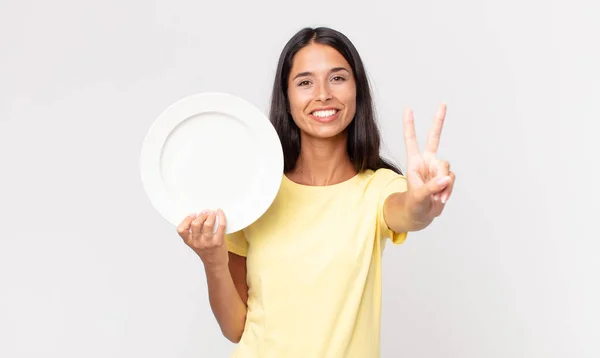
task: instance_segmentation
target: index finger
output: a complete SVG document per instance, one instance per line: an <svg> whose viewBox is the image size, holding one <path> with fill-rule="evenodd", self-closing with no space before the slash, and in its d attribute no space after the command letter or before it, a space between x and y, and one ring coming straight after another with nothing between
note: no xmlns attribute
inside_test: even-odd
<svg viewBox="0 0 600 358"><path fill-rule="evenodd" d="M427 142L426 149L427 152L433 154L437 152L439 145L441 134L446 113L446 104L442 103L439 108L435 118L433 126L430 130Z"/></svg>
<svg viewBox="0 0 600 358"><path fill-rule="evenodd" d="M408 107L404 113L404 135L406 148L406 152L408 156L412 156L418 154L419 154L419 149L416 137L414 125L414 119L412 111Z"/></svg>
<svg viewBox="0 0 600 358"><path fill-rule="evenodd" d="M185 217L179 225L178 224L177 230L178 234L184 239L187 239L192 221L196 218L196 214L192 213Z"/></svg>

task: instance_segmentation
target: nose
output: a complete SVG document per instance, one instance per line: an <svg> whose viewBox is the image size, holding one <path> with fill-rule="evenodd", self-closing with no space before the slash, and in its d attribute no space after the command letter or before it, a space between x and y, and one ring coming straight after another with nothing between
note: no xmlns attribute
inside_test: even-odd
<svg viewBox="0 0 600 358"><path fill-rule="evenodd" d="M316 95L316 98L318 101L325 102L331 99L332 97L328 81L323 81L320 86L319 85L317 91Z"/></svg>

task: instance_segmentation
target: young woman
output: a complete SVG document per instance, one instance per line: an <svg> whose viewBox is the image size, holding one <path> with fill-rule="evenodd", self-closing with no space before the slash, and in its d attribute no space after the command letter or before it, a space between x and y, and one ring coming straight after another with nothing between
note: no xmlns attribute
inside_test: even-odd
<svg viewBox="0 0 600 358"><path fill-rule="evenodd" d="M270 118L282 141L285 165L280 190L272 205L262 217L244 230L224 236L226 218L222 211L208 211L186 217L178 228L179 235L201 257L207 277L210 304L224 335L237 345L233 356L264 358L379 357L381 302L381 258L386 239L400 245L409 232L424 229L441 213L452 191L455 177L447 162L435 159L445 114L445 106L441 104L422 154L416 142L412 113L408 109L404 115L405 140L408 157L406 175L380 157L380 137L375 120L369 85L363 64L355 46L342 34L330 28L305 28L293 36L282 51L273 88ZM221 225L213 235L216 215Z"/></svg>

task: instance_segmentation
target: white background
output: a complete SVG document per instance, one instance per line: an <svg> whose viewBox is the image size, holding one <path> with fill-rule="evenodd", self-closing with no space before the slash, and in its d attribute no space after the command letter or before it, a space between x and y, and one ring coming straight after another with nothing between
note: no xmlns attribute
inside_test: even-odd
<svg viewBox="0 0 600 358"><path fill-rule="evenodd" d="M401 113L406 105L414 109L421 144L440 101L449 103L439 156L450 161L457 176L456 188L444 215L425 231L412 234L404 245L385 248L382 357L598 357L600 303L597 224L600 211L598 148L600 82L599 3L574 1L328 1L114 1L90 2L59 0L53 2L2 0L0 4L0 357L227 357L233 346L222 336L209 308L202 263L149 203L141 186L138 163L142 141L153 120L171 103L190 94L207 91L226 92L243 97L267 112L277 58L286 41L303 26L326 25L344 32L355 43L364 60L372 82L387 154L405 168Z"/></svg>

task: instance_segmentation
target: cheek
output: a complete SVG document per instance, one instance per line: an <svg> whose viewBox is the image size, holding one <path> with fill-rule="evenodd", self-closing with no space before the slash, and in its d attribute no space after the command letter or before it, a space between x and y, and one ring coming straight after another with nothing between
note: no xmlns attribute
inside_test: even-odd
<svg viewBox="0 0 600 358"><path fill-rule="evenodd" d="M303 93L299 91L289 91L288 96L290 107L291 112L303 112L306 107L310 101L311 96L306 93Z"/></svg>
<svg viewBox="0 0 600 358"><path fill-rule="evenodd" d="M344 97L343 102L344 103L349 114L351 118L355 116L354 115L356 111L356 97L354 93L349 93Z"/></svg>
<svg viewBox="0 0 600 358"><path fill-rule="evenodd" d="M337 99L341 102L349 109L354 109L356 106L356 87L352 84L348 83L337 88L334 94Z"/></svg>

